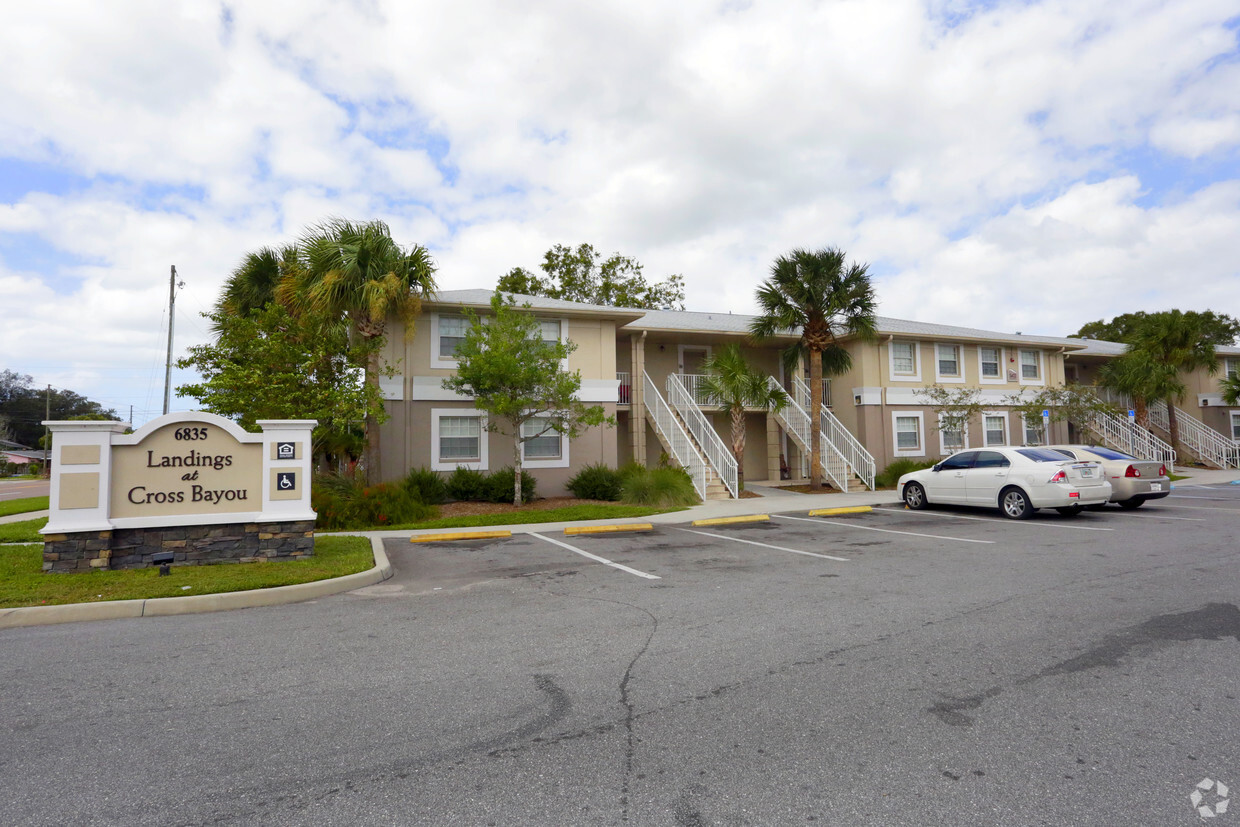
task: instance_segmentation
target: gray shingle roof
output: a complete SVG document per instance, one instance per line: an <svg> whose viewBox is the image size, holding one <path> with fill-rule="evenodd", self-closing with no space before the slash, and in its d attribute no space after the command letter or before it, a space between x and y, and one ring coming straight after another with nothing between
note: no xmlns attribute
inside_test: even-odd
<svg viewBox="0 0 1240 827"><path fill-rule="evenodd" d="M649 311L639 309L621 308L603 305L597 305L543 297L511 293L504 294L514 299L518 305L529 304L531 309L575 313L603 314L620 319L634 319ZM450 305L478 307L488 307L494 290L478 288L458 290L440 291L432 295L425 303L436 305Z"/></svg>

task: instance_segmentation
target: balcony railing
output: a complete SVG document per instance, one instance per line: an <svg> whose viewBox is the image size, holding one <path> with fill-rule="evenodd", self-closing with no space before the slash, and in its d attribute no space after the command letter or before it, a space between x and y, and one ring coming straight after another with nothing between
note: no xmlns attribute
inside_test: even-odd
<svg viewBox="0 0 1240 827"><path fill-rule="evenodd" d="M631 377L629 372L622 372L618 371L616 375L619 382L618 395L618 404L623 405L631 405L631 392L632 388L631 381Z"/></svg>

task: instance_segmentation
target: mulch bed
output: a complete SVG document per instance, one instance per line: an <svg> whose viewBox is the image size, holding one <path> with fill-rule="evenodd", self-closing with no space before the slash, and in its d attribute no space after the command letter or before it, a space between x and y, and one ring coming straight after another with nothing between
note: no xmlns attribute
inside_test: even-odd
<svg viewBox="0 0 1240 827"><path fill-rule="evenodd" d="M451 502L438 506L441 519L462 516L470 516L500 514L534 510L548 510L579 505L616 505L612 502L575 498L573 497L554 497L550 498L541 498L519 507L509 503L467 502Z"/></svg>

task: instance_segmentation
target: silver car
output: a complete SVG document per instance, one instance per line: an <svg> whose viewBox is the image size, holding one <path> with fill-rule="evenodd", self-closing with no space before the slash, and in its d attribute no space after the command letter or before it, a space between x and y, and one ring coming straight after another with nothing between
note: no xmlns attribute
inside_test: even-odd
<svg viewBox="0 0 1240 827"><path fill-rule="evenodd" d="M1097 461L1101 463L1112 488L1111 502L1117 503L1123 508L1135 510L1149 500L1164 498L1170 493L1171 483L1165 465L1159 461L1141 460L1127 453L1103 446L1091 445L1053 445L1047 447L1073 459Z"/></svg>

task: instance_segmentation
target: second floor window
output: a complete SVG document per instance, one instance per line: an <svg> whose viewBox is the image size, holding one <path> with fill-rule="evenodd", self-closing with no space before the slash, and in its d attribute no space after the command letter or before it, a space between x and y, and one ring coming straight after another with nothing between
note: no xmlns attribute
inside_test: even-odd
<svg viewBox="0 0 1240 827"><path fill-rule="evenodd" d="M981 347L980 354L981 374L982 378L993 378L998 379L1001 375L1001 353L999 348L987 347Z"/></svg>
<svg viewBox="0 0 1240 827"><path fill-rule="evenodd" d="M915 347L912 342L893 342L891 346L892 352L892 370L895 375L913 375L917 374Z"/></svg>
<svg viewBox="0 0 1240 827"><path fill-rule="evenodd" d="M1021 378L1025 380L1037 380L1041 378L1040 361L1040 352L1036 350L1020 350L1021 368Z"/></svg>
<svg viewBox="0 0 1240 827"><path fill-rule="evenodd" d="M937 349L938 370L939 376L960 377L959 346L938 344Z"/></svg>
<svg viewBox="0 0 1240 827"><path fill-rule="evenodd" d="M1240 358L1227 358L1225 361L1225 374L1228 379L1235 379L1240 373Z"/></svg>
<svg viewBox="0 0 1240 827"><path fill-rule="evenodd" d="M456 348L463 342L467 332L470 328L470 320L460 316L440 316L438 322L439 344L439 357L448 359L455 358Z"/></svg>

